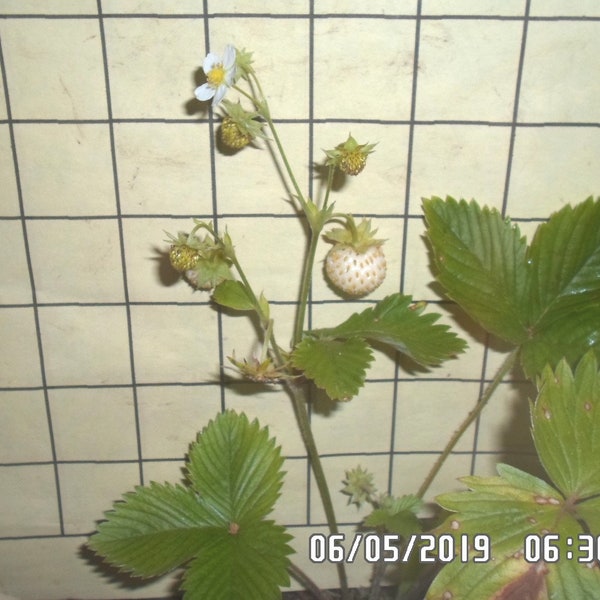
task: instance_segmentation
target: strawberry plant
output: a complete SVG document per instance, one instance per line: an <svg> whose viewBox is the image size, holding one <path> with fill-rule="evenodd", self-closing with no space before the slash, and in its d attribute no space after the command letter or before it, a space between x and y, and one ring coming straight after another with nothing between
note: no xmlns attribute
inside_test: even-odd
<svg viewBox="0 0 600 600"><path fill-rule="evenodd" d="M362 526L386 543L374 570L369 598L377 600L390 555L408 575L398 589L398 598L408 598L415 565L411 551L427 539L444 539L451 546L435 554L443 566L427 594L431 600L545 598L574 598L580 591L590 598L600 598L596 549L588 570L555 560L553 535L557 535L556 552L566 557L565 535L582 542L598 533L598 471L592 459L598 446L600 323L600 201L588 200L575 207L566 206L538 228L529 246L517 227L498 212L471 202L430 198L423 205L434 274L450 298L484 329L513 346L494 380L450 440L418 491L402 490L400 495L378 494L372 475L360 468L347 470L345 492L354 504L370 503L374 508ZM429 369L459 355L467 344L422 303L397 292L328 327L310 328L306 317L318 244L333 243L325 261L325 276L342 298L365 297L379 287L387 274L383 243L367 218L357 221L331 201L335 173L354 177L364 171L375 144L359 144L352 136L325 154L327 182L323 197L313 200L303 193L287 156L252 61L251 53L228 46L222 58L210 52L203 64L207 81L196 90L197 99L225 111L219 131L222 142L235 152L255 143L270 144L293 191L294 210L308 226L298 302L290 345L281 345L267 294L253 287L235 247L235 232L219 231L217 223L196 220L189 232L168 236L170 262L193 289L208 291L215 306L250 317L257 323L259 356L228 358L240 377L283 388L289 397L312 468L332 540L340 533L329 489L307 410L312 388L318 388L333 401L349 401L360 393L376 351L392 350ZM88 544L112 565L141 577L151 577L185 565L182 587L185 599L277 599L292 576L317 598L327 598L308 573L302 572L292 561L291 535L267 517L277 500L283 476L281 452L265 428L242 413L224 412L204 428L190 448L185 485L156 484L138 488L116 503ZM507 372L518 367L539 387L539 397L530 403L534 442L552 483L545 482L507 465L498 465L498 478L464 478L471 491L440 496L439 505L451 513L429 533L421 514L425 492L464 431L480 414ZM344 560L337 560L341 599L351 599ZM249 106L223 98L233 88Z"/></svg>

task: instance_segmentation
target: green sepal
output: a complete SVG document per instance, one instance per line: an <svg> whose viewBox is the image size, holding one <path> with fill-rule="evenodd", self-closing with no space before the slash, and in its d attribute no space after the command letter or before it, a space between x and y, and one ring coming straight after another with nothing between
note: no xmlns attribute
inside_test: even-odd
<svg viewBox="0 0 600 600"><path fill-rule="evenodd" d="M532 434L540 460L552 480L565 496L578 500L600 494L600 470L598 466L598 454L600 450L600 375L595 354L590 351L582 358L574 373L565 360L561 361L554 372L549 366L545 368L539 381L540 390L536 401L531 406Z"/></svg>
<svg viewBox="0 0 600 600"><path fill-rule="evenodd" d="M212 297L215 302L225 307L240 311L250 311L255 309L253 300L243 283L236 280L226 280L217 285L213 292Z"/></svg>
<svg viewBox="0 0 600 600"><path fill-rule="evenodd" d="M355 313L337 327L313 330L309 334L318 338L341 339L353 337L381 343L388 345L423 365L436 365L465 350L466 343L449 330L448 326L436 323L441 315L433 313L423 313L421 304L413 305L411 296L393 294L385 298L375 305L359 313Z"/></svg>
<svg viewBox="0 0 600 600"><path fill-rule="evenodd" d="M291 356L291 363L295 368L300 370L320 388L333 400L348 400L355 396L364 384L366 372L373 358L370 346L362 339L353 336L343 340L337 339L305 337L296 347Z"/></svg>

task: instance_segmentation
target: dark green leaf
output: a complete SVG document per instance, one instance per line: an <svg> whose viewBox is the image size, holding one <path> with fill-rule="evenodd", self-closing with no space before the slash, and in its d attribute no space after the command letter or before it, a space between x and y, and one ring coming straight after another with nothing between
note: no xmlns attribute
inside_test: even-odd
<svg viewBox="0 0 600 600"><path fill-rule="evenodd" d="M364 383L366 372L372 360L372 353L367 343L359 338L352 338L341 340L306 337L296 347L291 357L293 366L300 370L320 388L324 390L332 400L348 400L358 393Z"/></svg>
<svg viewBox="0 0 600 600"><path fill-rule="evenodd" d="M539 373L547 363L554 367L563 356L573 366L590 347L594 347L600 358L600 201L588 200L574 207L568 205L550 217L548 221L538 227L527 254L529 279L526 307L528 311L528 338L522 349L522 362L526 373L531 376Z"/></svg>
<svg viewBox="0 0 600 600"><path fill-rule="evenodd" d="M466 343L449 330L450 327L436 323L440 315L432 313L425 314L418 305L412 305L412 297L399 294L395 294L385 298L373 307L352 315L337 327L310 331L311 335L321 338L341 339L348 338L362 338L386 344L407 355L417 362L424 365L436 365L465 349Z"/></svg>
<svg viewBox="0 0 600 600"><path fill-rule="evenodd" d="M600 470L598 466L598 458L600 454L600 375L596 359L593 353L589 351L580 362L574 374L565 360L561 361L554 372L548 366L544 370L539 384L540 390L536 403L531 406L533 438L541 461L552 480L565 496L580 499L600 494Z"/></svg>
<svg viewBox="0 0 600 600"><path fill-rule="evenodd" d="M399 498L387 497L383 500L380 507L376 509L364 519L364 526L382 529L391 533L406 537L421 530L421 526L417 514L422 505L422 501L414 495L406 495Z"/></svg>
<svg viewBox="0 0 600 600"><path fill-rule="evenodd" d="M138 487L135 492L126 494L123 501L115 503L114 509L106 514L107 520L99 525L98 532L91 537L89 544L93 550L121 569L142 577L158 576L188 561L199 551L204 543L206 532L225 526L223 520L206 506L191 490L169 484L161 485L152 482L149 487Z"/></svg>
<svg viewBox="0 0 600 600"><path fill-rule="evenodd" d="M213 290L213 300L219 304L228 308L240 311L249 311L255 309L254 304L252 299L248 293L246 288L241 282L234 280L224 280Z"/></svg>
<svg viewBox="0 0 600 600"><path fill-rule="evenodd" d="M244 414L239 415L231 411L227 411L219 416L204 429L189 452L188 477L192 487L209 500L211 507L228 523L245 524L262 518L272 511L275 502L278 497L282 482L283 474L280 469L283 463L279 447L275 447L275 439L269 439L268 428L261 429L256 420L250 423Z"/></svg>
<svg viewBox="0 0 600 600"><path fill-rule="evenodd" d="M224 531L215 532L210 544L205 547L201 555L191 563L186 571L182 587L185 591L184 600L193 600L197 598L212 600L275 600L281 597L279 586L289 586L290 580L287 571L289 562L287 557L292 551L288 544L291 537L280 527L269 521L260 521L241 528L235 535Z"/></svg>
<svg viewBox="0 0 600 600"><path fill-rule="evenodd" d="M437 280L446 288L449 297L456 301L468 314L488 331L509 342L520 345L527 337L526 310L524 301L526 289L526 241L516 225L501 216L497 210L481 207L473 201L469 203L463 200L432 198L424 201L423 206L427 228L427 237L430 242Z"/></svg>

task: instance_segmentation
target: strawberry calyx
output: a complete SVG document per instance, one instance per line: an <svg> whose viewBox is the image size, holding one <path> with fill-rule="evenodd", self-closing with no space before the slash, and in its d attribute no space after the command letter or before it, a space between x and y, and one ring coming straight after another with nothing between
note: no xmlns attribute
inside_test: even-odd
<svg viewBox="0 0 600 600"><path fill-rule="evenodd" d="M357 225L352 215L343 215L345 222L344 227L335 228L329 231L324 234L325 239L335 244L343 244L351 247L359 254L364 253L368 248L381 246L386 240L376 238L377 229L372 229L371 219L362 219Z"/></svg>

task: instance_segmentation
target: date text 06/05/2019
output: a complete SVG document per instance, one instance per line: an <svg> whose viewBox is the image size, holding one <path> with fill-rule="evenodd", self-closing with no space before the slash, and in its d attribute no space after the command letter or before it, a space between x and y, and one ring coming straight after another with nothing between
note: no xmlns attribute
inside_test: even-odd
<svg viewBox="0 0 600 600"><path fill-rule="evenodd" d="M443 534L438 536L430 534L412 534L400 546L400 536L392 534L381 535L356 533L348 545L344 544L347 537L343 534L326 535L317 533L309 537L309 557L312 562L319 563L328 562L337 563L342 562L351 563L358 558L363 558L367 562L408 562L415 553L420 563L425 563L458 561L463 562L485 563L491 559L491 543L488 535L481 534L470 536L465 534L457 536Z"/></svg>

